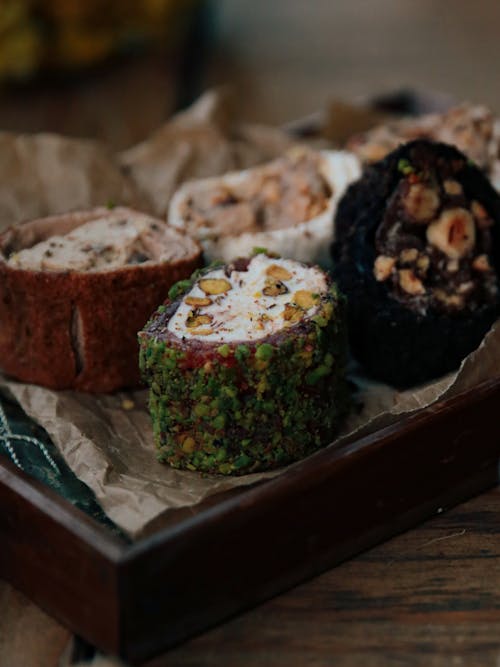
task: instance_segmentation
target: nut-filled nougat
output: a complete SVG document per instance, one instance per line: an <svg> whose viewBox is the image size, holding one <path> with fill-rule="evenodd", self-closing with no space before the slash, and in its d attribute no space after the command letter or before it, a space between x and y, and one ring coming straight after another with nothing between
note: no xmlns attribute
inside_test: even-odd
<svg viewBox="0 0 500 667"><path fill-rule="evenodd" d="M254 247L263 247L287 257L327 267L330 263L329 246L333 238L332 223L337 204L346 187L360 175L360 163L354 155L344 151L317 151L297 147L281 157L269 163L239 172L233 172L217 177L188 182L182 185L172 198L168 218L169 224L186 231L200 242L207 260L231 261L236 257L248 255Z"/></svg>
<svg viewBox="0 0 500 667"><path fill-rule="evenodd" d="M462 359L478 345L499 314L498 273L500 262L499 243L500 199L482 172L461 153L451 146L420 140L402 146L382 161L367 168L362 178L350 187L340 204L336 221L337 240L333 247L335 271L340 287L348 296L350 337L353 352L372 375L397 386L409 386L441 375L457 367Z"/></svg>
<svg viewBox="0 0 500 667"><path fill-rule="evenodd" d="M240 259L229 265L206 269L170 290L170 297L140 334L140 363L143 375L150 387L150 407L160 459L176 467L215 473L236 474L271 468L299 459L331 441L346 406L345 362L346 344L342 300L327 274L320 269L291 260L258 254L251 258Z"/></svg>

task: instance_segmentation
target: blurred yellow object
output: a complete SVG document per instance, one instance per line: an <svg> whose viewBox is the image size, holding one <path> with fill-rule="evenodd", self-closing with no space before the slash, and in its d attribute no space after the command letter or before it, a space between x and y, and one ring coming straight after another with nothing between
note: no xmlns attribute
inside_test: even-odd
<svg viewBox="0 0 500 667"><path fill-rule="evenodd" d="M67 67L84 65L93 63L104 59L112 52L114 43L114 36L110 31L102 30L91 30L74 25L70 25L60 34L53 62L54 66L60 61Z"/></svg>
<svg viewBox="0 0 500 667"><path fill-rule="evenodd" d="M0 77L8 76L25 77L37 68L40 59L41 47L40 40L36 30L30 23L19 26L14 32L0 36Z"/></svg>
<svg viewBox="0 0 500 667"><path fill-rule="evenodd" d="M97 63L116 54L151 43L167 45L177 39L177 27L182 24L182 17L199 4L198 0L0 0L0 78L26 77L44 69L59 70L79 68Z"/></svg>

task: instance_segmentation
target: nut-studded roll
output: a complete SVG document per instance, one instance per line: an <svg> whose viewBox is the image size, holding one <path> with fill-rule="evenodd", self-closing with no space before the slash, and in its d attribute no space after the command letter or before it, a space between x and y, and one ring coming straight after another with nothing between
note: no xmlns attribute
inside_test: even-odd
<svg viewBox="0 0 500 667"><path fill-rule="evenodd" d="M332 223L338 201L348 185L360 175L360 163L354 155L344 151L316 151L296 147L280 158L261 166L217 177L188 182L181 186L173 197L169 207L168 222L173 226L184 229L201 243L207 260L231 261L236 257L249 255L255 247L262 247L286 257L327 267L330 263L329 246L333 238Z"/></svg>
<svg viewBox="0 0 500 667"><path fill-rule="evenodd" d="M451 146L420 140L402 146L382 161L367 168L362 178L349 189L339 206L337 218L337 240L333 247L335 271L340 287L348 295L350 337L353 351L369 372L378 378L400 387L409 386L441 375L457 367L462 359L478 345L499 314L498 273L500 265L499 239L500 199L482 172L461 153Z"/></svg>
<svg viewBox="0 0 500 667"><path fill-rule="evenodd" d="M166 291L178 280L191 274L201 263L201 248L192 239L169 227L162 221L129 209L118 207L111 210L104 208L35 220L16 225L0 236L0 366L6 373L20 380L59 389L70 388L93 392L108 392L119 388L138 386L140 379L137 358L137 333L163 299Z"/></svg>
<svg viewBox="0 0 500 667"><path fill-rule="evenodd" d="M293 261L258 254L250 259L240 259L229 265L206 269L172 289L167 300L140 334L140 363L143 375L150 387L150 407L160 460L176 467L213 473L238 474L276 467L301 458L331 441L347 403L344 373L346 346L342 301L335 286L321 269Z"/></svg>

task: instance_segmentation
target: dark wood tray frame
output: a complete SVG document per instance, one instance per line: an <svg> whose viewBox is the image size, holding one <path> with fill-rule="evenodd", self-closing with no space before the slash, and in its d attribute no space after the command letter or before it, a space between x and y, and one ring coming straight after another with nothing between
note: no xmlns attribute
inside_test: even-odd
<svg viewBox="0 0 500 667"><path fill-rule="evenodd" d="M19 470L6 459L0 461L0 574L72 630L103 650L137 663L304 580L454 504L498 483L500 443L497 415L500 408L500 377L451 399L437 403L375 433L339 448L325 449L277 477L256 486L244 488L192 511L175 513L168 526L130 546L57 495Z"/></svg>

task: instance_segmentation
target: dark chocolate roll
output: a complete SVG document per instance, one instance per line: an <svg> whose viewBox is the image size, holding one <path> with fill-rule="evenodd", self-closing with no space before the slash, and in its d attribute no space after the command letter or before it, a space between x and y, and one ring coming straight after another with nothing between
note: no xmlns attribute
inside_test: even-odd
<svg viewBox="0 0 500 667"><path fill-rule="evenodd" d="M144 378L150 387L150 407L159 459L175 467L214 473L237 474L272 468L301 458L331 441L346 407L345 365L347 342L345 333L343 300L327 274L317 267L260 254L250 259L237 260L234 264L205 270L171 290L169 300L159 310L140 334L140 363Z"/></svg>
<svg viewBox="0 0 500 667"><path fill-rule="evenodd" d="M499 314L498 275L500 264L499 226L500 222L500 198L481 171L457 149L444 144L420 140L403 145L380 162L366 168L361 179L350 186L339 205L336 221L336 239L332 247L334 273L340 288L348 296L348 317L351 348L354 355L373 377L402 388L430 380L456 368L464 357L477 347Z"/></svg>

